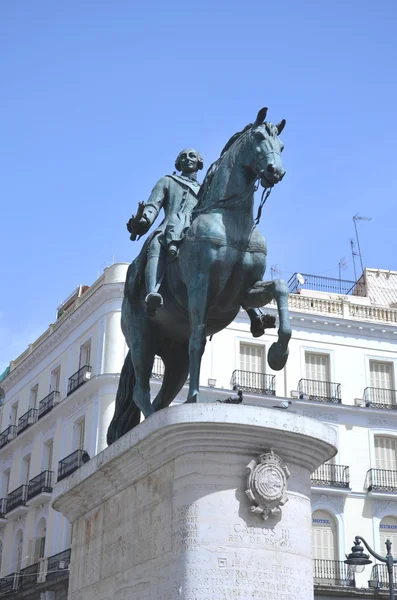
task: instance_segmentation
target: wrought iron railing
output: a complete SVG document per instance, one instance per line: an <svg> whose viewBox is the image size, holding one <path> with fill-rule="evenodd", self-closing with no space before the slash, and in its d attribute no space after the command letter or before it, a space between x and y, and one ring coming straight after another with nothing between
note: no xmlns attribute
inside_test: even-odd
<svg viewBox="0 0 397 600"><path fill-rule="evenodd" d="M84 365L75 373L68 379L68 386L67 395L69 395L90 379L91 375L92 367L89 365Z"/></svg>
<svg viewBox="0 0 397 600"><path fill-rule="evenodd" d="M367 473L366 480L366 484L367 491L381 491L390 492L397 491L397 471L380 469L370 469Z"/></svg>
<svg viewBox="0 0 397 600"><path fill-rule="evenodd" d="M51 493L53 488L52 487L52 483L53 471L46 470L41 473L37 476L29 481L28 487L27 500L29 500L33 498L41 493Z"/></svg>
<svg viewBox="0 0 397 600"><path fill-rule="evenodd" d="M83 464L89 460L89 454L84 450L79 449L69 455L63 459L58 463L58 474L57 481L64 479L78 469Z"/></svg>
<svg viewBox="0 0 397 600"><path fill-rule="evenodd" d="M275 376L263 373L252 372L241 370L233 370L231 382L233 387L235 386L244 391L255 393L270 395L275 395Z"/></svg>
<svg viewBox="0 0 397 600"><path fill-rule="evenodd" d="M32 424L37 421L37 414L39 412L35 409L31 408L23 415L19 418L18 423L17 433L18 435L28 428Z"/></svg>
<svg viewBox="0 0 397 600"><path fill-rule="evenodd" d="M8 443L16 436L17 432L17 427L14 425L10 425L9 427L0 434L0 449L6 445Z"/></svg>
<svg viewBox="0 0 397 600"><path fill-rule="evenodd" d="M11 594L16 591L17 584L16 579L16 573L12 573L3 578L0 579L0 597L2 597L6 598L6 594Z"/></svg>
<svg viewBox="0 0 397 600"><path fill-rule="evenodd" d="M322 402L341 403L341 385L333 382L321 381L306 379L301 379L298 384L298 390L300 395L300 399Z"/></svg>
<svg viewBox="0 0 397 600"><path fill-rule="evenodd" d="M35 563L25 568L20 570L18 580L18 591L23 591L33 587L35 584L36 586L40 567L40 563Z"/></svg>
<svg viewBox="0 0 397 600"><path fill-rule="evenodd" d="M6 513L6 506L7 500L6 498L2 498L1 500L0 498L0 518L4 518Z"/></svg>
<svg viewBox="0 0 397 600"><path fill-rule="evenodd" d="M46 580L50 580L55 579L59 577L64 573L68 573L69 563L70 565L71 548L52 556L48 558Z"/></svg>
<svg viewBox="0 0 397 600"><path fill-rule="evenodd" d="M60 392L58 390L54 390L47 395L44 399L39 402L38 419L42 418L46 414L51 411L60 396Z"/></svg>
<svg viewBox="0 0 397 600"><path fill-rule="evenodd" d="M350 483L349 470L349 466L330 464L327 463L320 466L311 476L311 481L312 485L328 487L349 488Z"/></svg>
<svg viewBox="0 0 397 600"><path fill-rule="evenodd" d="M151 377L155 379L163 379L165 370L165 368L164 364L162 360L159 356L155 356L152 370Z"/></svg>
<svg viewBox="0 0 397 600"><path fill-rule="evenodd" d="M329 560L314 559L314 571L313 576L315 585L328 585L350 587L355 587L355 578L354 573L349 565L346 565L343 561Z"/></svg>
<svg viewBox="0 0 397 600"><path fill-rule="evenodd" d="M389 588L389 576L387 566L382 564L376 564L372 566L371 574L371 578L368 582L369 587L372 588L382 589L383 588ZM393 572L393 578L395 586L397 586L397 567L394 567Z"/></svg>
<svg viewBox="0 0 397 600"><path fill-rule="evenodd" d="M301 289L308 289L308 290L345 295L365 296L365 285L363 281L356 282L349 280L345 280L320 276L308 274L301 274L295 273L288 282L290 292L294 294L299 293Z"/></svg>
<svg viewBox="0 0 397 600"><path fill-rule="evenodd" d="M8 513L20 506L26 506L27 497L28 489L28 485L22 485L16 489L12 492L8 494L7 498L6 509L6 513Z"/></svg>
<svg viewBox="0 0 397 600"><path fill-rule="evenodd" d="M397 390L379 388L371 387L367 387L364 391L364 397L365 403L367 407L371 407L385 409L397 410Z"/></svg>

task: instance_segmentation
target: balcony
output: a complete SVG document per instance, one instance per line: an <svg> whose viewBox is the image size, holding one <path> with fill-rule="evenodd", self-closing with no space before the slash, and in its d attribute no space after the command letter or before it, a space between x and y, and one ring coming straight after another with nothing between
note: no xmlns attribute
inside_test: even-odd
<svg viewBox="0 0 397 600"><path fill-rule="evenodd" d="M382 589L389 589L389 577L386 565L380 564L375 564L372 568L371 574L371 578L368 582L369 588ZM397 569L395 566L393 570L394 572L393 578L394 580L394 585L397 586Z"/></svg>
<svg viewBox="0 0 397 600"><path fill-rule="evenodd" d="M300 399L327 403L341 403L341 384L331 382L306 379L301 379L298 384L299 395Z"/></svg>
<svg viewBox="0 0 397 600"><path fill-rule="evenodd" d="M20 570L18 580L18 591L23 591L33 588L37 583L38 577L40 570L40 563L36 563L25 568Z"/></svg>
<svg viewBox="0 0 397 600"><path fill-rule="evenodd" d="M322 464L311 476L311 484L314 486L340 488L349 489L350 482L349 473L349 466L330 464Z"/></svg>
<svg viewBox="0 0 397 600"><path fill-rule="evenodd" d="M10 425L9 427L0 434L0 449L4 447L4 446L15 438L17 434L17 429L15 425Z"/></svg>
<svg viewBox="0 0 397 600"><path fill-rule="evenodd" d="M307 274L301 274L295 273L288 282L289 290L291 294L300 294L302 289L344 295L365 296L365 285L363 281L354 282L355 281L332 278Z"/></svg>
<svg viewBox="0 0 397 600"><path fill-rule="evenodd" d="M369 407L392 410L397 410L397 390L386 389L371 387L367 387L364 391L364 397L365 405Z"/></svg>
<svg viewBox="0 0 397 600"><path fill-rule="evenodd" d="M314 581L314 585L329 586L355 587L355 578L354 573L349 565L347 565L342 561L329 560L313 559L314 567L314 571L313 575Z"/></svg>
<svg viewBox="0 0 397 600"><path fill-rule="evenodd" d="M38 411L35 409L31 408L23 415L18 419L17 435L21 434L24 431L31 425L35 423L37 420L37 415Z"/></svg>
<svg viewBox="0 0 397 600"><path fill-rule="evenodd" d="M0 579L0 597L6 598L8 594L13 595L17 590L17 577L18 577L16 573L12 573L3 578Z"/></svg>
<svg viewBox="0 0 397 600"><path fill-rule="evenodd" d="M52 491L53 489L52 484L53 472L46 470L41 473L37 476L29 481L28 487L27 498L27 504L30 506L34 506L42 504L51 498Z"/></svg>
<svg viewBox="0 0 397 600"><path fill-rule="evenodd" d="M260 394L270 395L275 396L275 376L262 373L252 372L241 370L235 370L232 374L232 386L236 386L243 391Z"/></svg>
<svg viewBox="0 0 397 600"><path fill-rule="evenodd" d="M79 449L74 452L63 459L58 463L58 474L57 483L71 474L79 468L90 459L88 453L84 450Z"/></svg>
<svg viewBox="0 0 397 600"><path fill-rule="evenodd" d="M68 388L67 393L68 397L71 394L85 383L91 378L91 374L92 368L90 365L84 365L74 374L68 379Z"/></svg>
<svg viewBox="0 0 397 600"><path fill-rule="evenodd" d="M7 500L6 498L2 498L1 500L0 498L0 523L2 523L6 522L5 516L6 512L6 504Z"/></svg>
<svg viewBox="0 0 397 600"><path fill-rule="evenodd" d="M27 497L29 486L27 485L22 485L7 496L6 510L6 514L9 516L13 515L13 517L19 516L27 512L28 508L26 505Z"/></svg>
<svg viewBox="0 0 397 600"><path fill-rule="evenodd" d="M46 581L50 580L54 580L62 576L62 574L68 573L70 561L71 551L72 550L68 549L64 551L48 558L47 567Z"/></svg>
<svg viewBox="0 0 397 600"><path fill-rule="evenodd" d="M54 390L47 395L44 399L39 402L38 419L42 418L44 416L53 409L54 405L56 405L60 400L60 391Z"/></svg>
<svg viewBox="0 0 397 600"><path fill-rule="evenodd" d="M368 492L397 492L397 471L380 469L370 469L367 473L365 486Z"/></svg>

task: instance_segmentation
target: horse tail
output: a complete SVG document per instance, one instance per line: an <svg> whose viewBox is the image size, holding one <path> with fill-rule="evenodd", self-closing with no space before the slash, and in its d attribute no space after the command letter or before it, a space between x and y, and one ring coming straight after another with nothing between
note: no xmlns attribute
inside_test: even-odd
<svg viewBox="0 0 397 600"><path fill-rule="evenodd" d="M115 404L115 412L112 420L109 426L107 434L107 443L110 445L140 423L140 411L133 400L133 391L135 384L135 374L130 351L127 354L121 371Z"/></svg>

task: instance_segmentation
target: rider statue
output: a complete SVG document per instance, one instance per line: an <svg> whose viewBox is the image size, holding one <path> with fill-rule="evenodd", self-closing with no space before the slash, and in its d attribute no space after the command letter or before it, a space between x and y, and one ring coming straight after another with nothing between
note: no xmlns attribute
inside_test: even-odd
<svg viewBox="0 0 397 600"><path fill-rule="evenodd" d="M175 162L175 169L181 173L175 172L171 175L166 175L159 180L153 189L147 202L139 204L137 215L132 217L126 225L133 241L148 232L163 207L165 215L164 219L152 234L145 244L147 248L145 270L146 297L145 301L149 314L153 314L156 310L163 305L163 299L159 291L166 267L167 255L169 261L177 257L180 243L191 223L192 212L197 203L200 185L197 179L197 172L203 168L203 160L199 152L193 149L184 149L178 155ZM258 337L264 334L265 328L275 327L275 317L262 313L261 309L248 309L247 313L251 321L251 332L254 337Z"/></svg>

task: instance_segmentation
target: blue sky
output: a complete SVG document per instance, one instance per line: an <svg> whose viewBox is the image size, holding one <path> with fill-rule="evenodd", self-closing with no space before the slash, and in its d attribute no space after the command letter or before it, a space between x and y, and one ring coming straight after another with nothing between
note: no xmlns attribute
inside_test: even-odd
<svg viewBox="0 0 397 600"><path fill-rule="evenodd" d="M397 270L396 201L397 184L396 39L397 5L395 0L328 2L324 0L226 1L186 3L177 1L83 0L22 2L3 0L0 4L0 172L1 224L0 371L54 320L57 305L80 283L92 283L110 261L132 261L140 246L131 242L124 225L140 200L146 200L157 179L172 170L176 153L185 146L197 147L209 167L230 135L252 121L261 106L269 106L268 120L288 119L283 135L286 176L267 201L260 227L268 242L269 266L276 265L286 279L295 271L338 277L339 259L350 260L350 240L354 234L352 216L358 212L373 221L358 223L365 266ZM354 278L351 261L343 277Z"/></svg>

